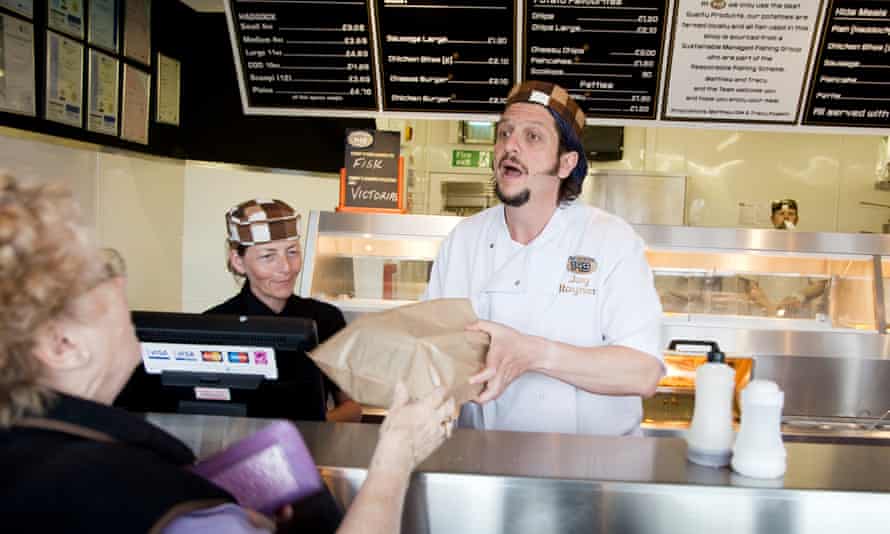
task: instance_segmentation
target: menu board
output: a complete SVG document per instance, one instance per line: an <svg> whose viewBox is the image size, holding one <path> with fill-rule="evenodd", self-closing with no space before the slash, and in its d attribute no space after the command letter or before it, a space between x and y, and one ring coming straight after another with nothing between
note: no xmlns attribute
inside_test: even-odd
<svg viewBox="0 0 890 534"><path fill-rule="evenodd" d="M587 117L654 119L664 38L667 0L590 0L586 2L567 2L560 0L526 0L525 37L523 52L524 78L554 82L566 88L586 113Z"/></svg>
<svg viewBox="0 0 890 534"><path fill-rule="evenodd" d="M513 0L453 0L449 2L430 0L375 0L381 65L384 111L500 113L510 89L515 82L515 48L516 9Z"/></svg>
<svg viewBox="0 0 890 534"><path fill-rule="evenodd" d="M750 2L677 0L675 6L672 46L663 116L667 119L686 119L778 123L794 124L797 120L811 48L822 7L822 1L762 1Z"/></svg>
<svg viewBox="0 0 890 534"><path fill-rule="evenodd" d="M340 211L400 211L402 206L401 195L401 183L399 159L400 149L400 132L369 130L347 130L345 150L345 165L341 180Z"/></svg>
<svg viewBox="0 0 890 534"><path fill-rule="evenodd" d="M887 128L890 124L890 28L890 2L881 2L861 0L831 0L828 17L824 28L810 89L804 124Z"/></svg>
<svg viewBox="0 0 890 534"><path fill-rule="evenodd" d="M237 51L236 64L245 112L260 108L296 109L301 108L377 110L373 61L370 19L366 1L341 1L335 2L304 0L261 3L238 0L227 0L226 12L234 47Z"/></svg>

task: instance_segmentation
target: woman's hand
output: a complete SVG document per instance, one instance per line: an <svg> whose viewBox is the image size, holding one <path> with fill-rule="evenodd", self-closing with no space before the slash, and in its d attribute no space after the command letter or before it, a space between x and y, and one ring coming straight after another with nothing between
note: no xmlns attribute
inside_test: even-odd
<svg viewBox="0 0 890 534"><path fill-rule="evenodd" d="M455 414L455 402L453 398L446 398L446 390L440 386L423 399L411 400L404 384L400 382L396 385L393 402L380 429L380 437L371 464L371 469L394 471L406 474L411 472L450 436Z"/></svg>

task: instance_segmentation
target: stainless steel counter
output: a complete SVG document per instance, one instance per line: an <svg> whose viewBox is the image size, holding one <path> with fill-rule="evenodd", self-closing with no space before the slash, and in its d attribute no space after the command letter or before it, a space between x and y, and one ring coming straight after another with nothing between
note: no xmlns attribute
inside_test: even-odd
<svg viewBox="0 0 890 534"><path fill-rule="evenodd" d="M787 443L788 469L783 479L764 481L737 476L727 469L709 469L686 462L684 441L677 438L629 438L457 430L452 438L417 470L405 505L404 532L521 533L525 532L668 533L711 532L734 533L763 532L887 532L884 510L890 508L890 447L870 445ZM329 487L342 505L350 503L362 481L378 435L376 425L315 423L297 424ZM262 427L268 421L218 417L151 414L149 419L189 444L199 456L205 456Z"/></svg>

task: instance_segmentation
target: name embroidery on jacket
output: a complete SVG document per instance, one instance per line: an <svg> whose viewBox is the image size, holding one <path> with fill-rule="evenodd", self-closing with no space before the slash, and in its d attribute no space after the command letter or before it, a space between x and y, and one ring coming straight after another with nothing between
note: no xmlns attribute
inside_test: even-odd
<svg viewBox="0 0 890 534"><path fill-rule="evenodd" d="M595 288L590 287L592 281L590 277L597 269L597 263L595 259L585 256L570 256L567 261L566 268L571 275L570 279L559 284L559 294L568 294L573 296L588 295L592 296L596 294Z"/></svg>

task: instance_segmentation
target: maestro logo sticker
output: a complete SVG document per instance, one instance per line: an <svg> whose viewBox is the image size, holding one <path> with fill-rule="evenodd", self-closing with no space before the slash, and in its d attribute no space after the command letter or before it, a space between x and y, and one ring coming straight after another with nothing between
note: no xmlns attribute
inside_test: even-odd
<svg viewBox="0 0 890 534"><path fill-rule="evenodd" d="M348 134L347 139L347 143L351 146L357 148L366 148L370 146L374 143L374 136L370 132L364 131L353 131Z"/></svg>

